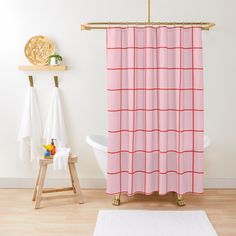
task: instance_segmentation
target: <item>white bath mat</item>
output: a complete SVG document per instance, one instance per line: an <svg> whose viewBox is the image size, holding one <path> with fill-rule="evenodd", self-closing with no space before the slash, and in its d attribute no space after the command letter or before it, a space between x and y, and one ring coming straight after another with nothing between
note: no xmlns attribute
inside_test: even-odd
<svg viewBox="0 0 236 236"><path fill-rule="evenodd" d="M204 211L157 211L135 210L100 210L97 219L96 227L94 232L94 236L217 236L217 234L210 222L207 215Z"/></svg>

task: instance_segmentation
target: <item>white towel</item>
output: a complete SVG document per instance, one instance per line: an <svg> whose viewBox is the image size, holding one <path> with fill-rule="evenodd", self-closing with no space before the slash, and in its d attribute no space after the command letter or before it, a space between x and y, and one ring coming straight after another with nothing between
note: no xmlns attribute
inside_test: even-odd
<svg viewBox="0 0 236 236"><path fill-rule="evenodd" d="M57 147L67 147L67 138L65 125L63 115L60 97L59 88L55 87L53 89L51 102L48 115L47 117L43 138L46 144L47 144L51 143L51 139L56 139L55 143Z"/></svg>
<svg viewBox="0 0 236 236"><path fill-rule="evenodd" d="M67 168L68 162L68 158L70 153L70 149L68 148L57 148L56 154L54 156L53 160L53 164L54 170L66 170Z"/></svg>
<svg viewBox="0 0 236 236"><path fill-rule="evenodd" d="M40 114L39 105L38 107L38 102L35 90L33 87L30 87L28 91L24 108L20 127L18 137L19 145L20 151L19 149L19 154L20 160L28 160L30 159L31 161L36 158L40 158L42 155L42 148L41 144L42 130Z"/></svg>

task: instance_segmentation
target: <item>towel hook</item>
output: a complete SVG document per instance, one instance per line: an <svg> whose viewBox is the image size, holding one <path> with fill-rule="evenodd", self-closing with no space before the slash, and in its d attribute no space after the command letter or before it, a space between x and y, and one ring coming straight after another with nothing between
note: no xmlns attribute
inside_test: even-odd
<svg viewBox="0 0 236 236"><path fill-rule="evenodd" d="M58 87L58 76L54 76L54 81L55 87L59 88Z"/></svg>
<svg viewBox="0 0 236 236"><path fill-rule="evenodd" d="M29 77L28 75L30 86L30 87L34 87L33 76L31 74Z"/></svg>

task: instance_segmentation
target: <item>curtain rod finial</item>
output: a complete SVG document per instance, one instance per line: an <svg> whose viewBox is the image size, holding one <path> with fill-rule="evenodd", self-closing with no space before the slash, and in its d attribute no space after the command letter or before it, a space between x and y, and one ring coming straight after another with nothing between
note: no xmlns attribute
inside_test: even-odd
<svg viewBox="0 0 236 236"><path fill-rule="evenodd" d="M81 30L90 30L91 28L92 27L86 24L81 24Z"/></svg>

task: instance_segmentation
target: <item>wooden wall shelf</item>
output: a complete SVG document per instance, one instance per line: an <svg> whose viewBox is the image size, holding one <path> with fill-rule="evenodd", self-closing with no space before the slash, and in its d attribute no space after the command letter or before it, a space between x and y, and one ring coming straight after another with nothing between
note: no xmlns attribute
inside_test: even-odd
<svg viewBox="0 0 236 236"><path fill-rule="evenodd" d="M65 65L63 65L51 66L52 65L44 66L28 65L21 65L17 67L19 68L18 69L22 71L64 71L68 69L69 68Z"/></svg>

